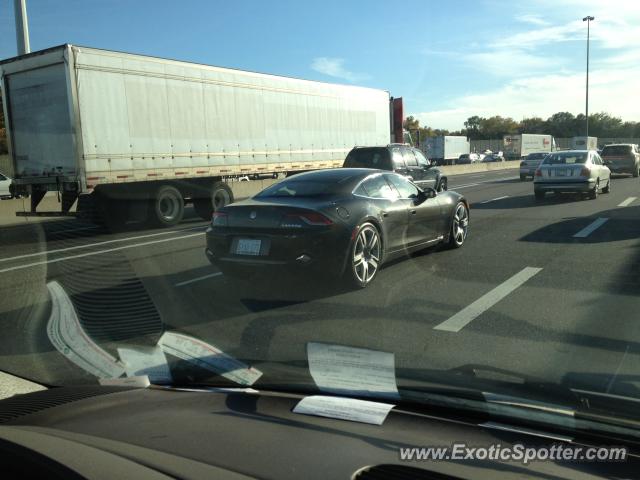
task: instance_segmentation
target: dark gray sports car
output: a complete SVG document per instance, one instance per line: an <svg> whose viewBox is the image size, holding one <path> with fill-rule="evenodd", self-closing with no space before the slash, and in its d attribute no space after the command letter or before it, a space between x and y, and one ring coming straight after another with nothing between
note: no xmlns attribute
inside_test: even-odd
<svg viewBox="0 0 640 480"><path fill-rule="evenodd" d="M214 213L211 226L207 231L206 256L224 273L233 275L251 269L295 266L320 269L344 276L355 286L364 287L373 280L384 261L442 242L453 248L460 248L465 241L469 222L469 206L465 198L456 192L448 191L439 193L429 188L422 190L401 175L380 170L349 168L339 168L302 173L288 178L267 188L252 198L228 205Z"/></svg>

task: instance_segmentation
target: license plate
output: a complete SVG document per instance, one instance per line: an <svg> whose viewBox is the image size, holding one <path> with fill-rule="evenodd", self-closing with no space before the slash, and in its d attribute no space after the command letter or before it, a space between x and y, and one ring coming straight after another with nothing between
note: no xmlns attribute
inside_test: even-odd
<svg viewBox="0 0 640 480"><path fill-rule="evenodd" d="M567 172L565 169L558 169L560 170L556 170L556 176L566 176Z"/></svg>
<svg viewBox="0 0 640 480"><path fill-rule="evenodd" d="M261 240L247 239L239 239L236 246L236 254L243 255L251 255L255 256L260 255L261 245Z"/></svg>

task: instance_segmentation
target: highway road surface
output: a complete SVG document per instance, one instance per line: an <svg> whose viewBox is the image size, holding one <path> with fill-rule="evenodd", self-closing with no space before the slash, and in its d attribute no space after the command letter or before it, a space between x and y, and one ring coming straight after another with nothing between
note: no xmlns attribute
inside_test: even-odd
<svg viewBox="0 0 640 480"><path fill-rule="evenodd" d="M551 381L618 394L638 395L640 349L640 181L629 177L613 178L612 192L592 201L575 197L549 198L540 204L534 200L532 183L518 180L517 169L451 176L449 188L464 193L471 204L470 232L464 248L457 250L432 249L386 266L366 290L349 292L323 280L304 276L249 279L246 283L229 280L209 264L203 252L206 223L192 215L178 227L167 230L132 229L114 235L97 226L70 219L3 227L0 237L0 321L3 337L0 346L0 369L52 383L64 376L91 380L72 363L56 354L45 328L52 312L49 284L56 281L69 295L83 328L94 341L108 349L119 342L156 338L163 329L177 329L200 336L229 354L249 362L304 362L306 342L319 341L365 347L395 353L397 368L449 369L470 364L505 369Z"/></svg>

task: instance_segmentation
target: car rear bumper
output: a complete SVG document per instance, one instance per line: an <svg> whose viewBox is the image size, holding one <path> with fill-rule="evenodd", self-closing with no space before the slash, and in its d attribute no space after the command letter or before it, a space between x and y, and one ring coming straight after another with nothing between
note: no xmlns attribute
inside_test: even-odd
<svg viewBox="0 0 640 480"><path fill-rule="evenodd" d="M610 169L611 173L618 174L633 174L635 170L635 164L623 165L619 165L607 164L607 167Z"/></svg>
<svg viewBox="0 0 640 480"><path fill-rule="evenodd" d="M532 176L533 177L537 168L538 167L528 167L522 166L524 167L520 167L520 175Z"/></svg>
<svg viewBox="0 0 640 480"><path fill-rule="evenodd" d="M595 179L591 179L588 181L577 181L557 182L559 181L551 182L534 182L534 191L539 192L556 192L560 193L565 192L582 192L587 193L593 190L595 186Z"/></svg>
<svg viewBox="0 0 640 480"><path fill-rule="evenodd" d="M249 234L238 231L223 233L211 229L207 231L205 254L211 263L223 270L227 268L259 269L264 270L269 269L284 270L294 268L338 273L342 271L344 263L350 244L349 232L328 230L323 232L299 232L288 234ZM259 239L269 243L269 251L263 255L240 255L233 252L234 239L241 238Z"/></svg>

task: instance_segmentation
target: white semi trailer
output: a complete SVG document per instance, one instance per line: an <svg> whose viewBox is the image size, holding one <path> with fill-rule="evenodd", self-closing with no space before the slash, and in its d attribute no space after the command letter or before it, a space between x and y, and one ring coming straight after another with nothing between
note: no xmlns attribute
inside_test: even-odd
<svg viewBox="0 0 640 480"><path fill-rule="evenodd" d="M31 193L31 210L20 215L67 215L77 200L77 212L98 212L108 223L119 224L133 218L142 218L167 227L181 221L186 203L192 203L200 217L209 218L215 208L233 201L241 185L246 194L247 182L229 181L240 176L274 175L341 166L349 150L356 145L386 145L394 132L401 134L402 125L394 125L393 110L401 109L400 99L391 100L387 91L311 81L69 45L64 45L1 61L0 71L10 156L15 174L13 188L16 194ZM36 209L47 191L60 191L61 205L60 212L40 212ZM262 182L255 182L255 192Z"/></svg>
<svg viewBox="0 0 640 480"><path fill-rule="evenodd" d="M513 160L522 159L531 153L550 152L557 150L555 140L552 135L540 134L518 134L516 135L504 135L503 140L504 152L507 159Z"/></svg>

